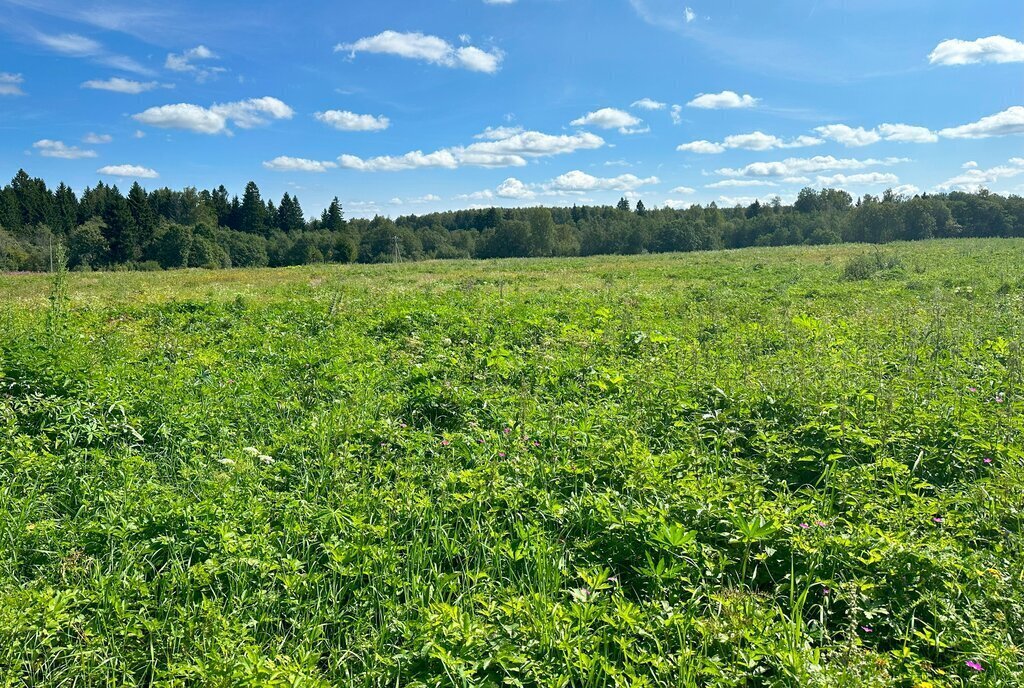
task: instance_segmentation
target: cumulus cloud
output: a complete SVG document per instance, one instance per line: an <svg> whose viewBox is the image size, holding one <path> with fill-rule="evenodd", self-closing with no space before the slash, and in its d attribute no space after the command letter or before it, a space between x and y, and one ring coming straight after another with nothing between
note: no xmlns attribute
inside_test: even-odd
<svg viewBox="0 0 1024 688"><path fill-rule="evenodd" d="M932 143L938 141L938 135L926 127L917 126L902 124L883 124L878 127L879 134L887 141L910 143Z"/></svg>
<svg viewBox="0 0 1024 688"><path fill-rule="evenodd" d="M1005 179L1012 178L1024 174L1024 158L1017 157L1009 160L1006 164L983 170L976 166L970 167L970 163L965 163L963 172L935 186L936 191L943 192L958 190L973 193Z"/></svg>
<svg viewBox="0 0 1024 688"><path fill-rule="evenodd" d="M95 145L104 144L108 144L113 141L113 137L108 134L98 134L91 132L82 138L84 143Z"/></svg>
<svg viewBox="0 0 1024 688"><path fill-rule="evenodd" d="M276 171L296 171L322 173L330 169L336 168L337 164L331 161L322 161L286 156L279 156L269 161L264 161L262 164L264 168Z"/></svg>
<svg viewBox="0 0 1024 688"><path fill-rule="evenodd" d="M976 122L940 130L939 135L948 138L957 138L978 139L1024 133L1024 106L1013 106L997 114L984 117Z"/></svg>
<svg viewBox="0 0 1024 688"><path fill-rule="evenodd" d="M20 88L24 80L21 74L17 74L5 72L0 72L0 96L17 96L24 95L24 91Z"/></svg>
<svg viewBox="0 0 1024 688"><path fill-rule="evenodd" d="M82 83L80 87L90 89L103 90L127 94L138 94L152 90L158 87L158 83L154 81L146 82L141 82L118 77L114 77L106 80L89 80Z"/></svg>
<svg viewBox="0 0 1024 688"><path fill-rule="evenodd" d="M881 140L880 134L873 130L867 130L862 127L854 128L844 124L832 124L814 128L818 134L828 139L842 144L848 147L858 147L873 144Z"/></svg>
<svg viewBox="0 0 1024 688"><path fill-rule="evenodd" d="M732 135L727 137L720 143L703 140L695 141L678 146L676 150L704 154L718 154L730 149L739 149L761 151L812 146L823 143L822 139L809 136L801 136L788 140L759 131L755 131L747 134Z"/></svg>
<svg viewBox="0 0 1024 688"><path fill-rule="evenodd" d="M495 140L504 139L524 132L522 127L498 126L500 127L488 127L481 133L474 135L474 139Z"/></svg>
<svg viewBox="0 0 1024 688"><path fill-rule="evenodd" d="M670 110L670 114L673 124L677 125L681 124L682 120L682 107L677 104L672 105Z"/></svg>
<svg viewBox="0 0 1024 688"><path fill-rule="evenodd" d="M510 177L503 181L496 189L496 195L503 198L524 199L532 198L537 194L521 181L513 177Z"/></svg>
<svg viewBox="0 0 1024 688"><path fill-rule="evenodd" d="M318 112L314 115L316 119L336 129L344 131L381 131L387 129L390 125L390 119L384 116L375 116L367 114L357 114L349 111L333 110L329 110L322 112Z"/></svg>
<svg viewBox="0 0 1024 688"><path fill-rule="evenodd" d="M637 126L642 124L642 120L624 111L609 107L605 107L587 114L569 123L573 126L594 126L604 129L610 129L617 128L620 133L626 134L643 133L650 130L647 128L641 128Z"/></svg>
<svg viewBox="0 0 1024 688"><path fill-rule="evenodd" d="M115 165L105 166L98 169L97 173L104 175L127 178L137 178L150 179L159 177L159 174L153 169L141 166L128 164Z"/></svg>
<svg viewBox="0 0 1024 688"><path fill-rule="evenodd" d="M223 67L207 65L209 61L219 59L218 55L202 44L181 53L169 53L165 60L165 68L171 71L192 74L198 82L203 82L220 73L227 71Z"/></svg>
<svg viewBox="0 0 1024 688"><path fill-rule="evenodd" d="M379 156L366 159L351 155L343 155L338 158L340 167L362 171L397 171L427 167L435 167L452 169L462 166L493 167L526 166L528 158L538 158L570 153L584 149L596 149L606 144L601 137L585 131L574 135L552 135L534 131L521 131L502 138L493 138L468 145L446 148L430 153L413 151L400 156Z"/></svg>
<svg viewBox="0 0 1024 688"><path fill-rule="evenodd" d="M645 98L632 102L631 107L644 109L647 110L661 110L666 108L666 103L657 101L650 98Z"/></svg>
<svg viewBox="0 0 1024 688"><path fill-rule="evenodd" d="M685 186L679 186L670 190L670 193L683 195L695 193L696 190L693 188Z"/></svg>
<svg viewBox="0 0 1024 688"><path fill-rule="evenodd" d="M875 166L890 166L909 161L907 158L864 159L864 160L849 158L842 159L831 156L815 156L810 158L790 158L780 161L752 163L740 168L722 168L714 171L721 176L735 178L745 177L754 178L779 178L796 177L804 174L829 171L858 170Z"/></svg>
<svg viewBox="0 0 1024 688"><path fill-rule="evenodd" d="M44 157L48 157L74 160L72 159L93 158L97 156L96 152L88 149L81 149L75 146L69 146L61 141L47 139L43 139L35 142L32 146Z"/></svg>
<svg viewBox="0 0 1024 688"><path fill-rule="evenodd" d="M294 111L279 99L271 97L263 97L221 104L215 104L208 108L194 104L182 103L153 107L132 116L135 120L154 127L180 129L206 134L230 134L229 123L244 129L264 125L271 119L289 119L294 115Z"/></svg>
<svg viewBox="0 0 1024 688"><path fill-rule="evenodd" d="M376 35L359 39L353 43L339 44L334 47L335 52L348 52L352 58L359 52L396 55L403 58L419 60L451 68L459 68L486 73L494 73L499 70L504 56L500 50L494 49L486 51L474 46L465 46L457 48L446 40L436 36L413 32L405 33L388 30Z"/></svg>
<svg viewBox="0 0 1024 688"><path fill-rule="evenodd" d="M686 105L690 107L705 109L721 109L744 108L754 107L760 100L747 94L741 95L733 91L726 90L716 94L700 94Z"/></svg>
<svg viewBox="0 0 1024 688"><path fill-rule="evenodd" d="M739 178L735 179L726 179L706 185L705 188L713 189L724 188L749 187L755 186L764 187L773 187L778 185L774 182L765 180L754 179Z"/></svg>
<svg viewBox="0 0 1024 688"><path fill-rule="evenodd" d="M419 197L405 198L397 197L390 199L389 203L393 205L415 205L441 201L442 199L438 196L434 194L427 194Z"/></svg>
<svg viewBox="0 0 1024 688"><path fill-rule="evenodd" d="M841 173L829 176L819 176L817 179L817 185L823 187L840 186L838 187L861 186L876 186L881 185L892 186L899 183L899 179L895 174L889 173L870 172L850 175L846 175Z"/></svg>
<svg viewBox="0 0 1024 688"><path fill-rule="evenodd" d="M910 143L932 143L938 141L938 135L925 127L902 124L890 124L886 123L872 129L866 129L862 127L853 127L843 124L834 124L818 127L815 130L819 135L848 147L859 147L873 144L883 140L895 142Z"/></svg>
<svg viewBox="0 0 1024 688"><path fill-rule="evenodd" d="M930 64L947 65L962 65L984 63L1003 63L1024 62L1024 43L1001 35L995 35L971 41L952 39L940 42L929 55Z"/></svg>
<svg viewBox="0 0 1024 688"><path fill-rule="evenodd" d="M587 191L600 190L633 191L645 186L661 183L659 177L640 178L631 174L627 174L606 178L597 177L579 170L573 170L555 178L543 186L544 190L561 191Z"/></svg>

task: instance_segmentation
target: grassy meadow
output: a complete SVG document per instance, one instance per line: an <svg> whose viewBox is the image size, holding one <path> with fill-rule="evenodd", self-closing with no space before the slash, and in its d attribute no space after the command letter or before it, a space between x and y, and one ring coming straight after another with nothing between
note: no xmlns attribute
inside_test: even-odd
<svg viewBox="0 0 1024 688"><path fill-rule="evenodd" d="M1024 240L970 239L873 246L853 245L644 256L139 273L0 276L0 686L629 686L1011 686L1024 684L1024 430L1020 344L1024 335Z"/></svg>

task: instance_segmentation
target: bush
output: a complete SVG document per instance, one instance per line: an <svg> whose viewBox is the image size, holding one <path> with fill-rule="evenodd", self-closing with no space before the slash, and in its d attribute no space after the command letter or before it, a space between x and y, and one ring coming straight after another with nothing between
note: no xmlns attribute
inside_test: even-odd
<svg viewBox="0 0 1024 688"><path fill-rule="evenodd" d="M870 279L883 272L898 272L902 270L903 262L896 256L886 254L880 251L873 252L856 256L846 263L843 269L842 278L849 281Z"/></svg>

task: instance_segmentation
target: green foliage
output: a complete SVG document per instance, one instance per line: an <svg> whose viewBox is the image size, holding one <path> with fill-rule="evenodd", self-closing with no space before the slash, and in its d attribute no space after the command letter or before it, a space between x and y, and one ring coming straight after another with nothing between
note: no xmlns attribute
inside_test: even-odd
<svg viewBox="0 0 1024 688"><path fill-rule="evenodd" d="M1024 458L1021 404L1024 242L988 239L903 244L865 255L862 246L766 249L665 256L303 267L286 270L13 275L0 286L0 685L275 686L1007 686L1024 684ZM187 224L210 262L226 230ZM319 250L332 233L273 234L267 246L304 237ZM886 280L840 279L852 263L857 273Z"/></svg>
<svg viewBox="0 0 1024 688"><path fill-rule="evenodd" d="M843 268L842 277L846 280L864 280L872 278L882 273L888 273L900 270L903 266L902 260L896 256L877 250L858 255L846 262Z"/></svg>

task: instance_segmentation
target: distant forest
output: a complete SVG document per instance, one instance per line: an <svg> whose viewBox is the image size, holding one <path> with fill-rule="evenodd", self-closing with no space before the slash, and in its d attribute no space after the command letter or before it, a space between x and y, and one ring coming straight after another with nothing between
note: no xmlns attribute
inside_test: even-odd
<svg viewBox="0 0 1024 688"><path fill-rule="evenodd" d="M433 259L565 256L709 250L723 248L927 239L935 237L1024 236L1024 197L1003 197L986 191L905 197L891 193L855 198L844 190L804 188L790 207L778 201L726 208L695 205L686 209L647 209L640 200L633 206L624 198L615 206L593 206L473 209L388 218L346 219L337 197L319 218L307 219L297 198L286 193L277 204L262 198L256 183L248 183L241 198L230 195L223 185L213 190L163 188L148 192L135 182L126 194L101 182L77 195L63 183L53 190L21 170L0 193L0 271L42 271L50 269L54 245L64 245L71 269L150 269L192 267L212 268Z"/></svg>

